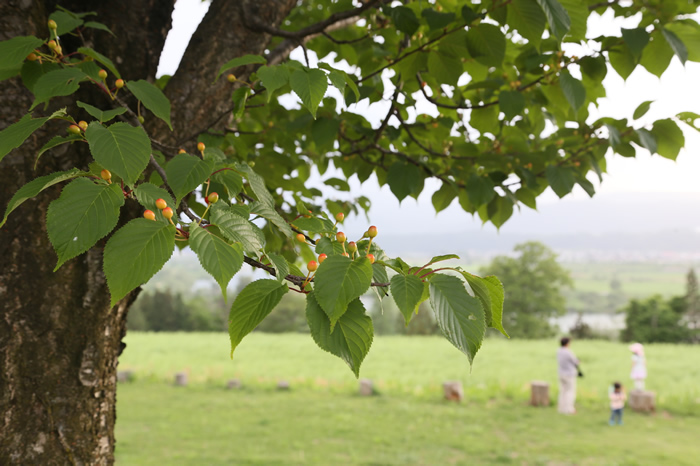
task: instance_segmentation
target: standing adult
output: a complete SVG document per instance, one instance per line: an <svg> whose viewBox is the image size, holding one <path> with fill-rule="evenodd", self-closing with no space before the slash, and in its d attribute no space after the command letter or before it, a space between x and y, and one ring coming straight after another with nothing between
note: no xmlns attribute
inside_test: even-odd
<svg viewBox="0 0 700 466"><path fill-rule="evenodd" d="M632 353L632 361L631 378L634 382L634 389L643 391L645 388L645 380L647 377L647 372L646 363L643 345L639 343L633 343L629 348Z"/></svg>
<svg viewBox="0 0 700 466"><path fill-rule="evenodd" d="M578 369L579 361L570 348L570 339L565 337L560 340L560 348L557 353L559 384L558 411L563 414L575 414L576 386L576 381L578 374Z"/></svg>

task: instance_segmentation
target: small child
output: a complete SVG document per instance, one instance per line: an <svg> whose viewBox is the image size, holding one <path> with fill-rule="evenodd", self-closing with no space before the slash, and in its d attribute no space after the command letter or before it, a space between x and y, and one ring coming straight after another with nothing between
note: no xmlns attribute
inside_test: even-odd
<svg viewBox="0 0 700 466"><path fill-rule="evenodd" d="M610 426L614 425L615 418L617 418L617 424L622 426L622 417L624 405L626 398L626 396L621 384L616 381L609 392L611 414L609 422Z"/></svg>

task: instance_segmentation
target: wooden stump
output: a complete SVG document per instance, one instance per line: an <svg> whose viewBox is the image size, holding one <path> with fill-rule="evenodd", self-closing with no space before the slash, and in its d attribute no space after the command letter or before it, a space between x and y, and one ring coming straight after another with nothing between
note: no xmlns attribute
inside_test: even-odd
<svg viewBox="0 0 700 466"><path fill-rule="evenodd" d="M359 394L362 396L370 396L374 395L374 391L373 384L372 380L368 379L360 379L359 384Z"/></svg>
<svg viewBox="0 0 700 466"><path fill-rule="evenodd" d="M183 372L180 372L175 374L174 384L177 386L187 386L188 381L187 378L187 374Z"/></svg>
<svg viewBox="0 0 700 466"><path fill-rule="evenodd" d="M630 391L629 402L629 407L633 410L639 412L655 412L655 393L650 391L636 390Z"/></svg>
<svg viewBox="0 0 700 466"><path fill-rule="evenodd" d="M531 399L530 404L533 406L550 406L549 386L548 382L540 381L531 381Z"/></svg>
<svg viewBox="0 0 700 466"><path fill-rule="evenodd" d="M120 383L124 383L133 381L134 376L134 372L132 371L118 371L117 374L117 381Z"/></svg>
<svg viewBox="0 0 700 466"><path fill-rule="evenodd" d="M290 385L288 381L284 380L280 380L277 385L277 389L280 390L288 390L290 389Z"/></svg>
<svg viewBox="0 0 700 466"><path fill-rule="evenodd" d="M227 389L240 389L242 386L241 380L239 379L230 379L227 383Z"/></svg>
<svg viewBox="0 0 700 466"><path fill-rule="evenodd" d="M457 381L448 381L443 383L444 398L449 401L461 402L464 397L463 387L461 382Z"/></svg>

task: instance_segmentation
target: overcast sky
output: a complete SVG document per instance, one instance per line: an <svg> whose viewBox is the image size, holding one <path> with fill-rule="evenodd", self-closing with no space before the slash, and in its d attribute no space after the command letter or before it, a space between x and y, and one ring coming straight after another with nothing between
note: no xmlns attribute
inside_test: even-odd
<svg viewBox="0 0 700 466"><path fill-rule="evenodd" d="M525 208L503 227L501 231L522 232L557 223L556 215L561 215L562 207L574 212L587 202L585 210L590 212L592 205L623 199L634 200L633 193L647 193L643 197L648 199L651 193L666 193L662 197L672 202L674 198L699 200L698 175L700 171L700 133L680 123L686 138L686 147L675 162L638 150L636 159L627 159L617 155L608 155L608 172L595 198L591 200L580 188L560 201L549 189L538 201L541 207L538 213ZM604 81L608 97L601 100L598 110L592 109L590 118L595 119L602 115L618 118L630 118L637 105L646 100L656 101L641 123L672 117L682 111L700 112L700 63L687 63L684 68L676 57L662 78L658 79L639 66L625 83L612 69ZM370 219L385 232L394 233L440 231L468 231L481 227L481 222L462 211L456 203L436 216L429 200L440 184L427 179L425 192L416 200L407 197L400 205L387 186L380 189L373 179L361 186L354 177L350 182L353 195L365 195L374 201ZM168 36L158 72L160 75L174 73L190 38L208 8L208 3L197 0L178 0L173 15L173 27ZM620 27L635 27L638 20L613 20L612 16L601 18L594 13L589 20L590 35L594 37L600 34L619 34ZM353 236L366 229L365 219L348 220L346 227ZM373 107L349 108L368 116L385 114L381 103ZM656 217L652 211L649 217L650 227L655 227ZM624 201L617 215L625 215ZM692 211L687 214L698 218L698 211ZM234 57L221 57L223 62ZM555 202L562 204L556 207L550 205ZM606 215L616 215L608 211ZM700 219L695 225L700 227ZM493 229L490 225L483 228Z"/></svg>

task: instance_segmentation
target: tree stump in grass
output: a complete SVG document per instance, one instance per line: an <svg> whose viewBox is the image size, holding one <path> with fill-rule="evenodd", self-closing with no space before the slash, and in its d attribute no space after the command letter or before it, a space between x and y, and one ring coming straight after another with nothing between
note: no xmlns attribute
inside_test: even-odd
<svg viewBox="0 0 700 466"><path fill-rule="evenodd" d="M227 389L240 389L242 386L241 380L239 379L230 379L227 383Z"/></svg>
<svg viewBox="0 0 700 466"><path fill-rule="evenodd" d="M444 398L449 401L461 402L464 397L463 387L461 382L457 381L448 381L443 383Z"/></svg>
<svg viewBox="0 0 700 466"><path fill-rule="evenodd" d="M288 381L284 380L280 380L277 385L277 389L280 390L288 390L290 389L290 385Z"/></svg>
<svg viewBox="0 0 700 466"><path fill-rule="evenodd" d="M634 390L630 392L629 401L629 407L633 410L639 412L655 412L655 393L650 391L638 390Z"/></svg>
<svg viewBox="0 0 700 466"><path fill-rule="evenodd" d="M374 395L374 391L373 384L372 380L368 379L360 379L359 384L359 394L362 396L370 396Z"/></svg>
<svg viewBox="0 0 700 466"><path fill-rule="evenodd" d="M134 372L132 371L118 371L117 374L117 381L120 383L132 382L134 376Z"/></svg>
<svg viewBox="0 0 700 466"><path fill-rule="evenodd" d="M549 383L542 381L531 381L531 399L530 404L533 406L550 406Z"/></svg>
<svg viewBox="0 0 700 466"><path fill-rule="evenodd" d="M175 374L174 384L177 386L187 386L188 381L187 374L183 372L179 372Z"/></svg>

